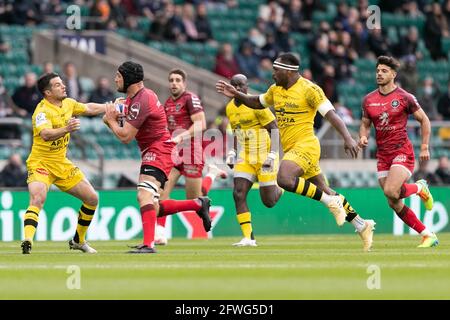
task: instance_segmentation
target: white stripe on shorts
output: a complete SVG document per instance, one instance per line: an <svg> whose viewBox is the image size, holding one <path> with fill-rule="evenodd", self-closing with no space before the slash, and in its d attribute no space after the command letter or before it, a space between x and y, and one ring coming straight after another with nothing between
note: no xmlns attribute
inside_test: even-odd
<svg viewBox="0 0 450 320"><path fill-rule="evenodd" d="M259 185L262 187L276 185L276 183L277 185L276 180L272 180L274 181L263 182L259 182Z"/></svg>
<svg viewBox="0 0 450 320"><path fill-rule="evenodd" d="M244 172L235 172L234 174L234 178L242 178L248 180L253 183L256 181L256 176L252 174Z"/></svg>
<svg viewBox="0 0 450 320"><path fill-rule="evenodd" d="M388 176L389 171L378 171L377 174L378 179L385 178ZM404 166L400 164L394 164L390 166L392 167L395 166L401 167L405 169L409 175L409 177L408 178L412 176L412 174L410 170Z"/></svg>

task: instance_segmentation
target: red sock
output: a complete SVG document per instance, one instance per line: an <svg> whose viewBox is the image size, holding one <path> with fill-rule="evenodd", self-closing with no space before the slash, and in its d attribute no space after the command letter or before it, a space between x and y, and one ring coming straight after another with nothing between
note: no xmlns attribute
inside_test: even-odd
<svg viewBox="0 0 450 320"><path fill-rule="evenodd" d="M400 195L400 199L406 198L418 192L418 187L415 183L411 184L408 184L404 183L401 187Z"/></svg>
<svg viewBox="0 0 450 320"><path fill-rule="evenodd" d="M143 244L152 247L154 246L154 240L155 230L156 218L157 214L153 205L149 204L144 206L140 208L142 221L143 231Z"/></svg>
<svg viewBox="0 0 450 320"><path fill-rule="evenodd" d="M177 212L188 211L196 211L200 209L201 205L197 203L197 201L193 199L191 200L174 200L168 199L170 200L166 200L160 201L160 216L164 216L177 213Z"/></svg>
<svg viewBox="0 0 450 320"><path fill-rule="evenodd" d="M397 213L398 217L407 225L418 233L420 234L426 227L423 224L417 217L411 209L405 205L400 212Z"/></svg>
<svg viewBox="0 0 450 320"><path fill-rule="evenodd" d="M213 179L209 176L205 176L202 181L202 185L201 189L203 196L206 196L208 193L210 189L213 182Z"/></svg>
<svg viewBox="0 0 450 320"><path fill-rule="evenodd" d="M157 225L164 227L165 227L166 221L167 216L161 216L163 217L158 217L157 220Z"/></svg>

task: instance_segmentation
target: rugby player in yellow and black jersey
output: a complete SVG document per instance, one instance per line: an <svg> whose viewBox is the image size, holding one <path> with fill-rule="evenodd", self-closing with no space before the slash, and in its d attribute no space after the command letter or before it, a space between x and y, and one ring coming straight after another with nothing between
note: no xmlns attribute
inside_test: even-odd
<svg viewBox="0 0 450 320"><path fill-rule="evenodd" d="M284 155L281 162L277 177L278 185L286 190L324 203L334 216L338 225L343 225L346 220L353 224L364 242L364 250L369 251L372 245L374 221L370 220L364 220L358 215L343 196L338 194L328 186L319 166L320 154L320 143L314 133L313 124L317 111L330 122L343 138L345 151L355 159L359 150L357 142L353 139L343 121L336 113L333 106L319 86L299 75L299 59L294 53L284 53L279 55L273 64L273 78L275 82L266 93L259 95L250 95L240 92L233 86L224 81L218 81L216 85L217 91L229 97L237 99L250 108L259 109L270 107L274 108L279 128Z"/></svg>
<svg viewBox="0 0 450 320"><path fill-rule="evenodd" d="M98 202L97 193L78 167L69 160L66 155L71 133L80 129L80 120L75 116L94 116L105 112L106 104L89 103L84 104L67 97L66 87L57 73L49 73L40 77L37 83L38 89L44 97L37 106L32 116L33 140L31 152L27 160L28 179L27 179L30 201L24 217L24 239L21 246L23 254L30 254L38 222L39 213L43 206L50 186L54 184L62 191L69 193L82 201L78 217L78 224L73 239L69 241L69 249L76 249L88 253L96 253L96 250L89 246L85 239L86 232L95 212Z"/></svg>
<svg viewBox="0 0 450 320"><path fill-rule="evenodd" d="M242 240L232 245L237 246L257 246L254 236L251 221L251 214L247 202L247 195L254 182L258 181L261 198L265 206L272 207L277 203L283 191L276 183L277 177L279 150L279 138L278 129L275 117L270 109L253 109L248 107L236 98L229 101L226 107L226 113L235 137L235 147L228 152L227 165L234 169L234 188L233 193L236 209L237 218L244 236ZM231 78L230 83L240 92L247 93L248 87L247 76L238 73ZM239 145L241 150L237 151Z"/></svg>

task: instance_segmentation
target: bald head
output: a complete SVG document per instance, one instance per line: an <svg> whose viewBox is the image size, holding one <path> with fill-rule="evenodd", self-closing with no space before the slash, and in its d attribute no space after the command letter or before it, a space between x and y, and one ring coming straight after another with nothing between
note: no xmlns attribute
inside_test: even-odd
<svg viewBox="0 0 450 320"><path fill-rule="evenodd" d="M230 83L233 86L240 92L242 92L246 94L248 90L248 81L246 76L242 74L236 74L231 78Z"/></svg>

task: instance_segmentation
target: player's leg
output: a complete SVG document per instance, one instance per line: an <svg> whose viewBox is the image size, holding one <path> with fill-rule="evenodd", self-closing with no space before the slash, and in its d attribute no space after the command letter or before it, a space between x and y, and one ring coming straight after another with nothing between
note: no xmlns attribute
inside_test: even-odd
<svg viewBox="0 0 450 320"><path fill-rule="evenodd" d="M80 250L86 253L96 253L97 251L86 242L86 233L93 218L98 204L98 195L97 193L89 181L83 177L83 179L75 185L69 189L64 191L81 200L82 204L78 213L78 219L76 231L74 237L69 243L70 249Z"/></svg>
<svg viewBox="0 0 450 320"><path fill-rule="evenodd" d="M347 200L343 195L339 195L343 201L343 206L346 212L346 216L345 220L353 225L363 241L364 247L363 246L364 251L370 251L373 241L373 233L375 224L376 224L374 220L366 220L360 217ZM321 173L307 180L315 184L319 188L325 192L330 195L338 195L326 182L325 177Z"/></svg>
<svg viewBox="0 0 450 320"><path fill-rule="evenodd" d="M210 231L211 227L211 220L209 215L210 199L206 197L197 196L197 197L191 199L185 200L176 200L168 199L160 201L160 209L158 212L158 217L162 217L184 211L195 211L199 216L202 220L206 232ZM185 165L183 165L183 169L179 172L184 175L185 175L187 183L186 187L187 187L186 191L188 196L201 195L201 171L197 174L191 177L185 171ZM196 179L189 182L188 181L189 178ZM165 189L164 185L161 186Z"/></svg>
<svg viewBox="0 0 450 320"><path fill-rule="evenodd" d="M256 246L256 242L254 237L253 230L251 222L251 213L248 206L247 201L247 195L253 184L253 181L243 177L239 176L240 172L235 172L234 185L233 192L233 196L235 204L237 220L239 224L243 235L243 239L238 242L233 244L233 246Z"/></svg>
<svg viewBox="0 0 450 320"><path fill-rule="evenodd" d="M381 186L388 201L389 206L394 210L399 218L407 225L418 233L422 235L423 239L420 247L430 247L438 244L438 240L435 234L433 233L420 221L412 210L404 204L400 197L400 191L403 184L409 179L411 172L404 167L399 165L395 165L390 167L387 177L382 177L379 181Z"/></svg>
<svg viewBox="0 0 450 320"><path fill-rule="evenodd" d="M182 173L174 166L170 172L168 180L165 184L163 191L161 194L160 201L170 199L170 194L174 188L180 177ZM168 241L165 232L166 234L165 228L167 216L157 217L157 222L155 234L155 245L167 245Z"/></svg>
<svg viewBox="0 0 450 320"><path fill-rule="evenodd" d="M186 176L185 179L185 183L186 199L194 199L199 197L203 195L202 190L202 178L200 177L192 177Z"/></svg>
<svg viewBox="0 0 450 320"><path fill-rule="evenodd" d="M336 221L339 226L343 225L345 221L346 213L343 207L342 200L339 196L331 196L324 192L313 183L308 181L303 178L305 171L302 166L308 168L311 166L306 158L301 158L294 154L288 152L283 159L278 172L277 181L278 185L286 191L295 193L312 199L324 203L335 217ZM296 159L295 162L289 159ZM303 165L299 165L297 162L301 163Z"/></svg>
<svg viewBox="0 0 450 320"><path fill-rule="evenodd" d="M205 197L208 194L211 187L215 179L218 177L225 179L227 178L227 174L226 171L222 170L219 168L214 164L211 164L207 165L207 171L208 169L206 176L203 178L201 188L202 193Z"/></svg>
<svg viewBox="0 0 450 320"><path fill-rule="evenodd" d="M28 183L29 197L29 205L24 216L24 239L21 245L23 254L29 254L32 248L34 236L35 235L38 224L39 213L43 206L45 202L48 190L48 185L43 182L36 181Z"/></svg>
<svg viewBox="0 0 450 320"><path fill-rule="evenodd" d="M426 210L432 210L434 201L426 180L421 179L413 183L403 183L399 191L399 198L401 199L406 198L414 194L418 195L424 203Z"/></svg>
<svg viewBox="0 0 450 320"><path fill-rule="evenodd" d="M404 198L408 197L413 194L417 194L421 199L424 203L426 210L431 210L433 207L433 198L431 193L428 187L426 180L421 179L413 183L406 183L406 180L399 189L399 198ZM398 152L394 158L389 168L397 166L402 167L411 175L414 170L415 162L414 152L413 148L411 144L405 144L401 149L396 151Z"/></svg>
<svg viewBox="0 0 450 320"><path fill-rule="evenodd" d="M143 232L143 240L142 244L137 246L134 250L129 251L129 253L155 253L154 244L156 221L159 208L158 201L159 203L161 180L157 177L164 176L164 183L166 178L163 172L157 168L147 165L141 165L141 173L139 177L137 197L140 208ZM151 168L151 172L147 170Z"/></svg>
<svg viewBox="0 0 450 320"><path fill-rule="evenodd" d="M284 191L284 190L277 185L277 178L278 166L279 164L277 159L272 170L269 171L262 168L262 164L258 164L256 168L257 172L257 176L260 188L259 187L260 192L260 196L263 203L266 207L271 208L277 203Z"/></svg>
<svg viewBox="0 0 450 320"><path fill-rule="evenodd" d="M44 166L44 164L39 161L34 162L31 161L27 163L28 176L27 181L29 193L29 205L24 216L24 239L21 245L22 251L25 255L31 252L34 237L38 223L38 219L39 213L45 202L48 190L50 186L54 181L55 177L51 171Z"/></svg>

